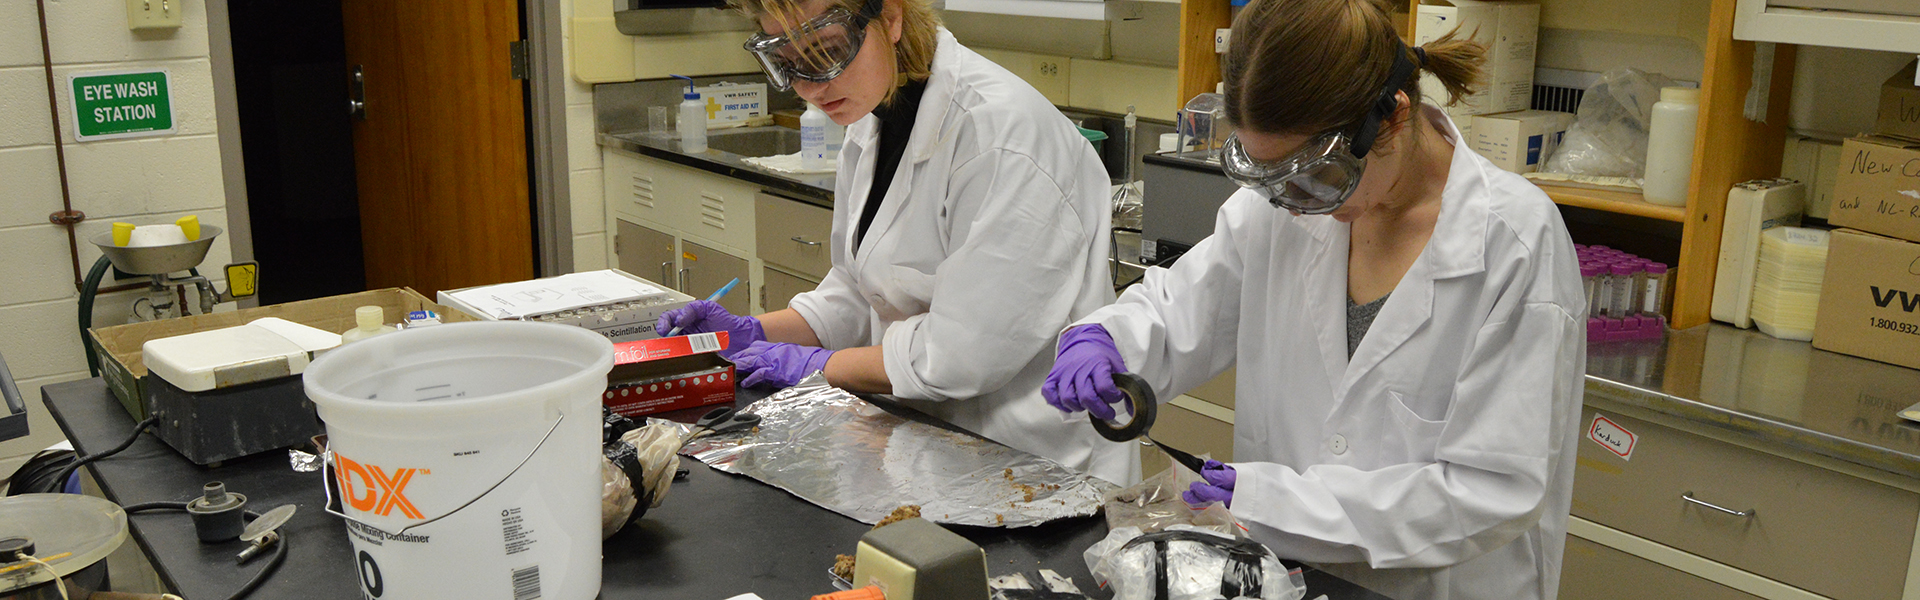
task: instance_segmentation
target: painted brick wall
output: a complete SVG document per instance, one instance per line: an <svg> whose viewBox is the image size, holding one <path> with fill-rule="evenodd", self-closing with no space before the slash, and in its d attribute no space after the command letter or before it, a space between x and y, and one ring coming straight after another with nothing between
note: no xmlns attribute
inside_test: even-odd
<svg viewBox="0 0 1920 600"><path fill-rule="evenodd" d="M570 183L574 271L605 270L609 263L600 149L595 139L596 132L593 108L592 86L575 79L571 36L574 1L561 2L562 16L565 82L566 90L567 158Z"/></svg>
<svg viewBox="0 0 1920 600"><path fill-rule="evenodd" d="M219 146L217 142L204 3L186 2L185 26L173 31L128 31L125 3L103 0L46 0L56 85L65 89L68 73L161 67L170 71L177 131L171 136L77 143L72 140L69 92L61 90L61 124L74 206L89 217L80 227L81 265L88 268L100 255L84 238L109 229L112 222L165 223L187 214L197 215L203 224L227 228ZM0 474L8 474L26 457L62 438L40 401L39 386L87 377L76 321L77 299L64 231L48 222L48 214L61 209L60 188L47 103L34 0L0 0L0 116L0 194L0 336L0 349L28 400L33 436L0 444ZM95 325L125 323L135 291L100 297L96 302ZM230 248L223 236L206 260L205 274L217 277L218 267L230 261Z"/></svg>

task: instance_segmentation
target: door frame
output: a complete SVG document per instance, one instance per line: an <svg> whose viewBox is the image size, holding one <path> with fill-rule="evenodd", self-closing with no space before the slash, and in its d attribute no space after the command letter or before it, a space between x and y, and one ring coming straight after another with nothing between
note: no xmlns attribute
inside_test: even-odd
<svg viewBox="0 0 1920 600"><path fill-rule="evenodd" d="M574 267L566 101L565 96L564 43L560 1L521 0L528 57L528 149L532 164L529 178L532 188L536 250L535 271L537 277L549 277L572 272Z"/></svg>
<svg viewBox="0 0 1920 600"><path fill-rule="evenodd" d="M208 26L209 61L213 88L217 143L220 152L226 211L227 236L233 263L255 260L245 175L244 153L242 148L230 24L228 17L228 0L206 0L205 7ZM238 309L258 307L258 295L236 300Z"/></svg>

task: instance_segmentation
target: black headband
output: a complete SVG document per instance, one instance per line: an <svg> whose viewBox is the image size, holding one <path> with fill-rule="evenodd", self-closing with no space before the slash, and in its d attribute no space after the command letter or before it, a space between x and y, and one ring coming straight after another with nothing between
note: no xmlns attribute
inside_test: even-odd
<svg viewBox="0 0 1920 600"><path fill-rule="evenodd" d="M1357 158L1365 158L1377 139L1382 123L1389 119L1397 108L1397 94L1420 67L1407 59L1407 47L1397 40L1393 66L1388 79L1359 125L1350 145L1352 154ZM1412 51L1424 65L1425 59L1424 49L1415 46Z"/></svg>

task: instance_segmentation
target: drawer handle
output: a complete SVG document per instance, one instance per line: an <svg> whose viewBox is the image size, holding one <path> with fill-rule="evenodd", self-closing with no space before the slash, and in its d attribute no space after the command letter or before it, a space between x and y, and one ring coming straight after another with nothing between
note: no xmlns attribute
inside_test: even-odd
<svg viewBox="0 0 1920 600"><path fill-rule="evenodd" d="M1758 511L1751 508L1745 511L1737 511L1723 507L1694 498L1691 491L1682 494L1682 499L1687 502L1704 507L1730 515L1743 518L1752 518Z"/></svg>
<svg viewBox="0 0 1920 600"><path fill-rule="evenodd" d="M818 246L822 244L822 242L816 241L809 241L805 240L800 236L795 236L789 239L794 242L810 246Z"/></svg>

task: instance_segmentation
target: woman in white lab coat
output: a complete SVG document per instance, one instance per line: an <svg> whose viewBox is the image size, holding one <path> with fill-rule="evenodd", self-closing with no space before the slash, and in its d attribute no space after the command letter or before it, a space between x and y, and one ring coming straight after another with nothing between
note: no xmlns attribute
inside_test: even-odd
<svg viewBox="0 0 1920 600"><path fill-rule="evenodd" d="M1101 161L1075 127L1037 91L1009 72L957 43L940 25L925 0L743 0L743 8L759 20L763 32L747 43L777 88L788 86L848 129L838 165L829 272L818 289L793 298L788 308L755 318L731 315L709 302L664 315L659 328L687 325L690 332L729 330L732 356L746 385L789 385L821 369L831 384L854 391L891 394L907 404L992 439L1121 484L1139 478L1135 449L1102 440L1081 421L1070 422L1044 402L1038 390L1051 365L1056 332L1114 299L1108 272L1109 181Z"/></svg>
<svg viewBox="0 0 1920 600"><path fill-rule="evenodd" d="M1538 188L1469 151L1455 126L1439 109L1418 103L1418 73L1431 73L1457 98L1471 88L1484 49L1450 38L1411 50L1401 44L1383 7L1368 0L1256 0L1235 19L1225 78L1228 119L1240 127L1225 153L1226 172L1242 186L1219 211L1215 232L1167 269L1152 268L1138 286L1065 333L1045 392L1059 408L1112 415L1111 371L1137 372L1162 400L1192 389L1238 363L1233 464L1210 464L1188 501L1225 501L1254 537L1284 557L1302 559L1396 599L1555 598L1569 511L1585 355L1581 286L1571 241L1555 206Z"/></svg>

